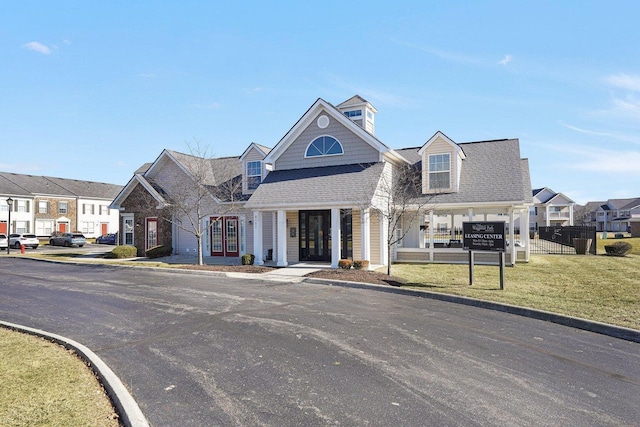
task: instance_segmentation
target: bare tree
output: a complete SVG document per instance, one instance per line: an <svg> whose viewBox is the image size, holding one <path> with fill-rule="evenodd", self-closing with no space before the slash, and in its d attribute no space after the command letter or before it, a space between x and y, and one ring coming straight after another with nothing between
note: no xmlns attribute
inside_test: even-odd
<svg viewBox="0 0 640 427"><path fill-rule="evenodd" d="M404 165L392 167L391 164L387 164L375 189L373 201L368 207L379 216L380 220L385 222L388 232L386 237L387 265L387 274L391 276L391 257L393 247L406 237L408 232L423 219L426 206L432 201L433 196L423 195L421 189L421 170L415 165Z"/></svg>
<svg viewBox="0 0 640 427"><path fill-rule="evenodd" d="M166 191L170 206L170 221L182 230L194 236L197 242L198 265L203 265L203 238L210 229L211 225L207 220L212 217L221 217L230 212L237 210L242 199L242 172L239 157L214 158L208 146L203 146L197 139L188 144L189 154L170 152L179 165L173 172L166 175L161 186Z"/></svg>
<svg viewBox="0 0 640 427"><path fill-rule="evenodd" d="M573 220L575 225L585 225L590 222L591 216L591 212L587 210L587 205L581 205L575 204L573 212Z"/></svg>

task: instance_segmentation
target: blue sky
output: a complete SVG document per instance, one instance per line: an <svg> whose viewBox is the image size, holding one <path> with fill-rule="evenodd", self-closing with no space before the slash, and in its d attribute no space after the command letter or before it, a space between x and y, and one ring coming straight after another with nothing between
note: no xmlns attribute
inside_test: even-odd
<svg viewBox="0 0 640 427"><path fill-rule="evenodd" d="M498 1L236 2L192 1L34 2L26 0L3 5L0 20L0 171L15 172L125 184L142 163L154 160L164 148L188 152L187 142L198 140L217 156L240 155L252 141L272 148L318 97L336 105L357 93L377 107L376 136L391 148L422 146L438 129L457 142L519 137L522 156L529 158L533 188L549 187L580 202L640 196L640 1Z"/></svg>

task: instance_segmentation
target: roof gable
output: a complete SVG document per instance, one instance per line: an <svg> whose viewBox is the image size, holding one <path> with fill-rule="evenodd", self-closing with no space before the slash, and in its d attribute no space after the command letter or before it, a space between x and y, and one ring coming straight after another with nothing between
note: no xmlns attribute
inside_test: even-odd
<svg viewBox="0 0 640 427"><path fill-rule="evenodd" d="M244 159L251 151L255 151L259 153L263 158L267 156L271 150L271 149L265 146L252 142L243 153L240 157L240 160L244 160Z"/></svg>
<svg viewBox="0 0 640 427"><path fill-rule="evenodd" d="M141 185L158 203L158 207L163 207L169 204L167 201L159 191L155 189L153 185L148 181L145 178L142 174L135 174L123 188L120 192L114 199L109 208L120 209L123 203L138 185Z"/></svg>
<svg viewBox="0 0 640 427"><path fill-rule="evenodd" d="M465 158L465 154L461 147L452 140L441 131L437 131L420 149L417 153L421 155L426 151L427 151L429 147L438 141L443 141L451 145L455 152L459 154L463 160Z"/></svg>
<svg viewBox="0 0 640 427"><path fill-rule="evenodd" d="M270 152L265 159L265 163L275 164L277 160L296 140L321 112L325 113L329 118L336 121L348 129L361 139L380 153L380 158L386 154L395 158L400 158L396 153L372 135L366 131L344 115L334 106L320 98L314 102L314 103L276 145Z"/></svg>

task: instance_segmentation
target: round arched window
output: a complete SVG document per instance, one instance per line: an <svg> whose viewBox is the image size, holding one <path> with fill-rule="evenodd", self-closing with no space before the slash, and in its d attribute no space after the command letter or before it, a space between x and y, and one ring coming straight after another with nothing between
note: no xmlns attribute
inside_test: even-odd
<svg viewBox="0 0 640 427"><path fill-rule="evenodd" d="M329 156L334 155L339 155L343 154L343 148L341 144L338 140L331 136L325 135L326 136L321 136L313 140L309 145L306 150L305 157Z"/></svg>

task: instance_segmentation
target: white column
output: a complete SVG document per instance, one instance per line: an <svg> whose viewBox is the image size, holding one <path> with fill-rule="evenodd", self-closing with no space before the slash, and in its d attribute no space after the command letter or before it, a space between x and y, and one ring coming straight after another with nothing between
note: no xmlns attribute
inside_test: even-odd
<svg viewBox="0 0 640 427"><path fill-rule="evenodd" d="M367 208L360 211L361 219L361 252L362 260L366 260L370 261L370 209Z"/></svg>
<svg viewBox="0 0 640 427"><path fill-rule="evenodd" d="M270 216L271 216L271 220L272 222L271 226L272 242L271 246L272 252L272 257L271 261L273 262L275 260L277 248L277 232L276 234L277 226L277 219L276 215L272 212Z"/></svg>
<svg viewBox="0 0 640 427"><path fill-rule="evenodd" d="M278 239L277 262L277 266L281 267L285 267L288 265L287 260L287 244L286 215L286 211L282 210L277 210L277 231Z"/></svg>
<svg viewBox="0 0 640 427"><path fill-rule="evenodd" d="M546 219L545 224L548 228L550 225L550 215L549 210L550 206L548 205L546 205L545 208L545 219Z"/></svg>
<svg viewBox="0 0 640 427"><path fill-rule="evenodd" d="M380 240L381 263L383 265L388 265L386 264L391 261L387 259L387 251L388 231L389 233L388 227L388 223L387 219L384 215L380 215L380 219L379 221L381 241Z"/></svg>
<svg viewBox="0 0 640 427"><path fill-rule="evenodd" d="M429 261L433 261L434 256L433 258L434 242L435 233L434 226L435 228L434 219L434 211L430 209L429 214Z"/></svg>
<svg viewBox="0 0 640 427"><path fill-rule="evenodd" d="M474 216L473 212L473 208L469 208L468 211L468 221L471 222L473 221L473 216Z"/></svg>
<svg viewBox="0 0 640 427"><path fill-rule="evenodd" d="M569 206L569 226L573 226L574 224L574 206L575 205L571 204Z"/></svg>
<svg viewBox="0 0 640 427"><path fill-rule="evenodd" d="M338 263L341 257L341 239L340 208L332 208L331 211L331 268L338 268Z"/></svg>
<svg viewBox="0 0 640 427"><path fill-rule="evenodd" d="M530 227L530 218L529 214L528 209L522 209L520 212L520 234L521 240L525 248L525 259L528 263L530 259L530 243L531 245L529 233Z"/></svg>
<svg viewBox="0 0 640 427"><path fill-rule="evenodd" d="M455 214L453 213L452 212L450 216L451 226L449 239L454 239L455 235L454 236L455 224Z"/></svg>
<svg viewBox="0 0 640 427"><path fill-rule="evenodd" d="M424 248L425 246L425 241L424 220L424 214L420 215L420 212L418 215L419 220L417 221L418 233L418 248Z"/></svg>
<svg viewBox="0 0 640 427"><path fill-rule="evenodd" d="M263 256L263 250L262 245L263 239L262 216L262 212L258 211L253 211L253 252L255 256L255 261L254 261L256 265L264 265Z"/></svg>
<svg viewBox="0 0 640 427"><path fill-rule="evenodd" d="M509 208L509 218L510 226L509 224L510 236L510 246L511 260L510 265L514 266L516 258L517 253L515 245L515 217L513 208Z"/></svg>

